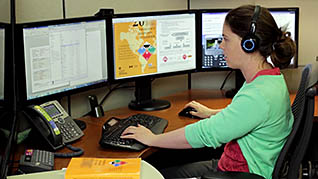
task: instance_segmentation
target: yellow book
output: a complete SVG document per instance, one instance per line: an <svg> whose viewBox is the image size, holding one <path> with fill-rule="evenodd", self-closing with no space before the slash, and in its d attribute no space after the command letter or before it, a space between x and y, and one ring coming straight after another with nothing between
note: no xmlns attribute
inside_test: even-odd
<svg viewBox="0 0 318 179"><path fill-rule="evenodd" d="M66 170L65 179L140 179L141 158L72 158Z"/></svg>

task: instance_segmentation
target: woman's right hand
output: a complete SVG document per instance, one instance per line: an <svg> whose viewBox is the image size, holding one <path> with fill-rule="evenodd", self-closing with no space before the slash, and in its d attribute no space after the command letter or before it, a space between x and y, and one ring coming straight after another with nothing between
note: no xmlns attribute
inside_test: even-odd
<svg viewBox="0 0 318 179"><path fill-rule="evenodd" d="M220 111L219 109L211 109L195 101L193 101L189 102L189 103L185 105L185 109L187 107L191 107L195 109L196 111L196 112L194 111L189 112L193 115L197 116L201 118L208 118L213 115L214 115Z"/></svg>
<svg viewBox="0 0 318 179"><path fill-rule="evenodd" d="M156 135L152 133L149 129L139 124L137 125L139 126L130 126L124 130L122 134L121 133L121 138L126 139L134 139L140 142L149 146L151 146L153 141L156 136Z"/></svg>

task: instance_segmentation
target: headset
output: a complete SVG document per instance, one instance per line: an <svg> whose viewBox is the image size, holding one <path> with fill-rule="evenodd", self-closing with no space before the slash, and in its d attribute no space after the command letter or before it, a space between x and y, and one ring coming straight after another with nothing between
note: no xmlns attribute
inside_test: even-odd
<svg viewBox="0 0 318 179"><path fill-rule="evenodd" d="M242 38L241 45L243 50L247 53L251 53L255 51L259 47L259 43L260 39L255 33L256 33L256 29L257 21L259 17L261 9L262 8L258 5L256 5L254 11L254 13L252 17L249 32Z"/></svg>

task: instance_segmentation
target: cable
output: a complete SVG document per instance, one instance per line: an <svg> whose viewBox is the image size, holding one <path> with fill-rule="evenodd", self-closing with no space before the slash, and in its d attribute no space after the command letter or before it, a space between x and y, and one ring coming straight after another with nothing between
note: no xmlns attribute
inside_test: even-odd
<svg viewBox="0 0 318 179"><path fill-rule="evenodd" d="M230 75L234 70L231 70L227 75L224 80L220 88L220 90L222 90L226 82Z"/></svg>
<svg viewBox="0 0 318 179"><path fill-rule="evenodd" d="M106 94L101 101L99 105L102 105L109 95L117 88L124 83L120 83L118 84L113 88L109 87L109 90L107 94L106 92Z"/></svg>
<svg viewBox="0 0 318 179"><path fill-rule="evenodd" d="M119 86L124 84L125 83L121 83L117 85L113 88L110 88L107 94L104 96L99 105L102 106L105 101L112 92L118 89L127 88L131 88L135 86L125 86L121 87ZM89 112L85 114L84 113L83 117L88 115L92 112Z"/></svg>
<svg viewBox="0 0 318 179"><path fill-rule="evenodd" d="M67 97L67 102L68 100L67 104L68 102L68 112L70 116L72 116L71 113L71 98L69 94Z"/></svg>
<svg viewBox="0 0 318 179"><path fill-rule="evenodd" d="M114 91L118 89L126 88L130 88L135 86L129 86L119 87L125 83L121 83L117 85L113 88L109 90L109 91L104 97L101 101L99 105L103 105L103 104L110 94Z"/></svg>
<svg viewBox="0 0 318 179"><path fill-rule="evenodd" d="M54 153L54 157L66 158L75 157L81 156L84 152L84 150L80 148L69 145L66 145L67 148L75 152L71 153Z"/></svg>

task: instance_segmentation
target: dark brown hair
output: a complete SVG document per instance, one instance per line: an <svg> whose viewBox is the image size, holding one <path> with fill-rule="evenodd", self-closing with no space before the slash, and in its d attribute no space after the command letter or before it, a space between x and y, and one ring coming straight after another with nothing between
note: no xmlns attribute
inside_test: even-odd
<svg viewBox="0 0 318 179"><path fill-rule="evenodd" d="M294 41L290 38L290 32L286 32L286 29L278 27L274 19L268 10L268 9L261 7L259 16L257 20L256 26L256 30L255 34L260 40L259 47L258 49L261 55L266 59L269 55L275 67L283 68L288 67L292 58L295 54L296 50L296 46ZM249 31L252 17L254 13L255 5L244 5L232 10L228 13L226 17L225 22L231 28L232 32L243 38Z"/></svg>

